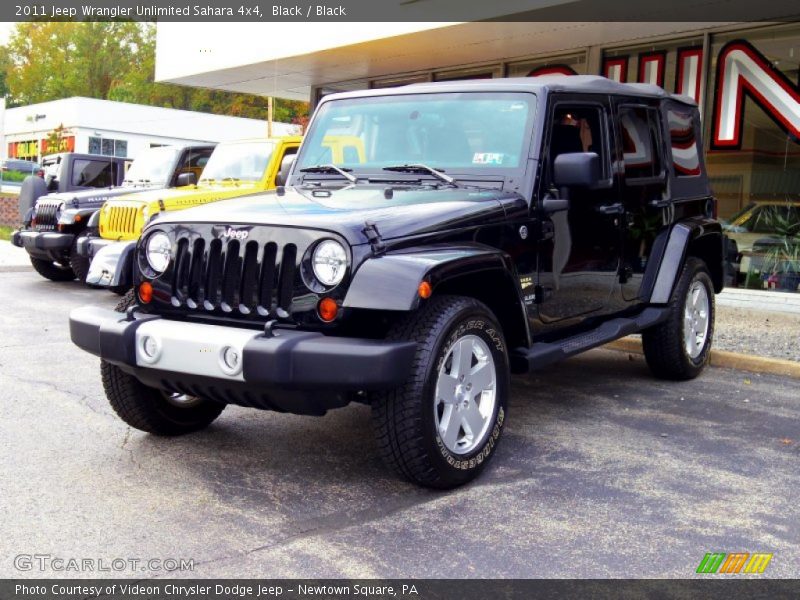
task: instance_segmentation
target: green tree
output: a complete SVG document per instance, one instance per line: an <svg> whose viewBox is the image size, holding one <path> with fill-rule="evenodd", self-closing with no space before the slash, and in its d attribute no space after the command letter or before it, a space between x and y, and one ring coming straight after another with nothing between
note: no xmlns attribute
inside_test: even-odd
<svg viewBox="0 0 800 600"><path fill-rule="evenodd" d="M141 43L143 29L136 23L110 22L30 22L18 24L8 43L9 63L7 73L7 83L12 100L16 104L26 104L76 96L107 98L113 86L131 73L131 63Z"/></svg>
<svg viewBox="0 0 800 600"><path fill-rule="evenodd" d="M7 96L9 92L7 82L7 74L10 64L10 60L8 50L5 46L0 46L0 96Z"/></svg>
<svg viewBox="0 0 800 600"><path fill-rule="evenodd" d="M11 105L21 105L76 96L81 96L235 116L263 119L267 118L267 99L256 95L234 93L154 82L155 58L155 27L151 24L120 22L32 22L18 23L6 49L0 52L0 91L5 80ZM308 103L276 99L274 106L274 121L301 122L308 114Z"/></svg>

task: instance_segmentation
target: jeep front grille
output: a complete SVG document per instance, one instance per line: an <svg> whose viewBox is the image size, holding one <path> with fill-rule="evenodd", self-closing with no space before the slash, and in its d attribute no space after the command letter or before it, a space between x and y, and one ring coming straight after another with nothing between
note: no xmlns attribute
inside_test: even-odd
<svg viewBox="0 0 800 600"><path fill-rule="evenodd" d="M38 201L36 204L35 229L38 231L55 231L57 224L57 216L58 210L63 201L58 201Z"/></svg>
<svg viewBox="0 0 800 600"><path fill-rule="evenodd" d="M247 241L182 237L177 240L171 283L171 304L175 307L186 307L192 310L219 311L227 313L265 317L278 313L288 314L293 300L297 270L298 246L291 242L280 246L274 241Z"/></svg>
<svg viewBox="0 0 800 600"><path fill-rule="evenodd" d="M103 227L101 231L102 236L109 239L138 237L138 232L136 227L137 218L142 206L136 205L110 205L110 210L105 214L101 214Z"/></svg>

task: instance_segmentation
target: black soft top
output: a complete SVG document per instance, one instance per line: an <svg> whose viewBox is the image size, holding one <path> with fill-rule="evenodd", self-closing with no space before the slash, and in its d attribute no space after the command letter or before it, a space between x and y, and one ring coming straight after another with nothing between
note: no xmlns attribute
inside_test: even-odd
<svg viewBox="0 0 800 600"><path fill-rule="evenodd" d="M697 106L696 102L687 96L668 93L662 88L652 84L634 83L619 83L604 77L592 75L561 76L555 75L547 75L538 77L498 78L487 80L467 80L419 83L400 87L339 93L326 96L323 100L390 95L409 93L502 91L529 92L541 95L556 92L595 93L656 98L667 98L691 106Z"/></svg>

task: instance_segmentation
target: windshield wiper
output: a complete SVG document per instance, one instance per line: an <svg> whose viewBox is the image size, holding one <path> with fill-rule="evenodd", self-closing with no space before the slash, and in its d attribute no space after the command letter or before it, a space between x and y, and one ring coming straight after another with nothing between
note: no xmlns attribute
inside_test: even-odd
<svg viewBox="0 0 800 600"><path fill-rule="evenodd" d="M383 170L390 171L412 173L427 173L432 175L438 179L452 185L457 185L454 178L447 175L442 171L421 163L415 164L407 164L383 167Z"/></svg>
<svg viewBox="0 0 800 600"><path fill-rule="evenodd" d="M350 173L353 169L345 168L341 168L333 164L322 164L320 165L311 166L298 169L302 172L307 173L338 173L351 183L357 183L357 178Z"/></svg>

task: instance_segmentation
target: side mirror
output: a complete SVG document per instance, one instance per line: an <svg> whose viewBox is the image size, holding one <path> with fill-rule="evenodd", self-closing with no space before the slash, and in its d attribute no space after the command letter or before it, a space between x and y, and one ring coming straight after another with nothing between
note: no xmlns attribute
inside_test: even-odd
<svg viewBox="0 0 800 600"><path fill-rule="evenodd" d="M180 173L177 178L176 186L179 187L194 185L198 182L196 176L193 172L184 172L186 173Z"/></svg>
<svg viewBox="0 0 800 600"><path fill-rule="evenodd" d="M583 187L588 188L596 186L599 182L601 177L600 158L595 152L582 152L580 153L567 153L558 155L554 161L553 182L559 188Z"/></svg>
<svg viewBox="0 0 800 600"><path fill-rule="evenodd" d="M295 153L290 155L285 155L282 159L280 168L276 176L275 181L276 187L281 186L285 186L294 163L296 157Z"/></svg>

